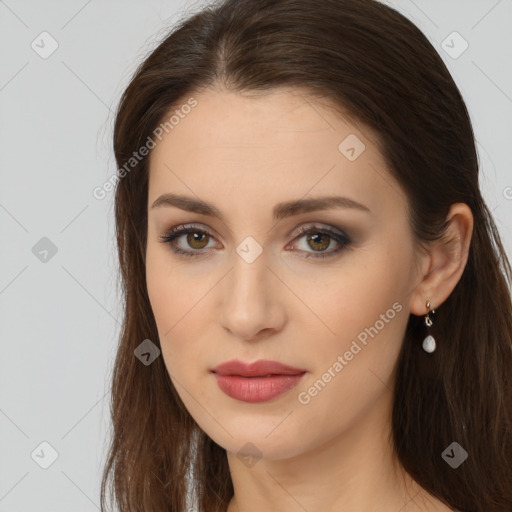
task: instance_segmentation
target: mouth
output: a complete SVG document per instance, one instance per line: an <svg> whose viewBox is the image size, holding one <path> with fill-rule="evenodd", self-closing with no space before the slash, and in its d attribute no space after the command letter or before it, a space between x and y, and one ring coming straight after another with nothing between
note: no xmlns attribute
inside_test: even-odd
<svg viewBox="0 0 512 512"><path fill-rule="evenodd" d="M236 400L251 403L266 402L285 393L297 385L305 374L306 370L290 366L274 361L258 361L254 363L249 363L233 360L222 364L211 370L220 389L227 395Z"/></svg>
<svg viewBox="0 0 512 512"><path fill-rule="evenodd" d="M297 375L305 373L305 369L298 368L275 361L269 360L261 360L251 363L247 363L237 360L232 360L221 364L213 368L212 372L220 375L248 377L265 377L293 375Z"/></svg>

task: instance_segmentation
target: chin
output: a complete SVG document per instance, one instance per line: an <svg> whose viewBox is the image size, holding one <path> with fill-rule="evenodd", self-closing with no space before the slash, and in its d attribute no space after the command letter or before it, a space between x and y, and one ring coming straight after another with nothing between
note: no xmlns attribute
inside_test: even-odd
<svg viewBox="0 0 512 512"><path fill-rule="evenodd" d="M278 460L291 458L300 454L304 449L304 441L300 436L300 432L280 427L277 421L258 417L252 419L246 418L242 421L236 420L224 423L225 430L217 424L213 425L208 421L208 425L200 426L207 435L216 443L227 451L241 458L246 457L257 459Z"/></svg>

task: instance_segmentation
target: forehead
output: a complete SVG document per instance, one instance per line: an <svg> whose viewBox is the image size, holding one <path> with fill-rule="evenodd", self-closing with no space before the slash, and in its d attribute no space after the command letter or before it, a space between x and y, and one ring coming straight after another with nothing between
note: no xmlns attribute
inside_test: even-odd
<svg viewBox="0 0 512 512"><path fill-rule="evenodd" d="M285 88L259 92L243 93L218 89L207 89L193 96L198 105L188 111L170 131L184 149L216 149L223 146L236 150L240 146L257 149L264 144L266 148L274 146L284 150L287 143L295 143L316 135L325 139L326 145L331 142L337 150L337 142L340 137L344 138L351 133L358 132L361 137L367 139L375 139L377 135L365 127L364 134L345 117L336 112L333 105L305 91ZM179 103L175 109L180 110ZM187 102L185 97L182 102Z"/></svg>
<svg viewBox="0 0 512 512"><path fill-rule="evenodd" d="M271 198L282 201L284 191L287 198L302 197L310 191L312 195L339 192L352 196L354 200L382 201L383 188L391 179L386 174L384 159L376 147L374 133L354 125L327 104L297 90L281 89L250 96L235 92L209 89L193 95L198 104L180 116L180 120L162 138L152 151L150 159L150 199L160 193L176 190L193 193L201 197L235 192L245 200Z"/></svg>

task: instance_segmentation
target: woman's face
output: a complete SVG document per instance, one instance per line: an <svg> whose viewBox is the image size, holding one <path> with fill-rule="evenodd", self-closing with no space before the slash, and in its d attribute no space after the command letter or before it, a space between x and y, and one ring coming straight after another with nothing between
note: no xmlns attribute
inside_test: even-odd
<svg viewBox="0 0 512 512"><path fill-rule="evenodd" d="M404 193L388 172L369 131L362 131L310 98L284 88L258 98L249 98L236 93L209 90L194 96L198 103L158 141L151 154L148 206L147 287L158 330L164 361L174 386L194 420L217 443L231 452L271 459L295 457L363 428L378 434L390 415L394 371L410 310L411 295L419 281ZM294 368L295 376L281 374L273 367L260 368L260 377L224 376L211 371L219 365L235 359L246 363L269 359ZM168 243L161 240L172 229L185 225L191 230ZM221 218L205 211L187 211L186 204L208 203ZM325 197L347 198L323 207L308 202ZM167 194L186 197L187 201L165 201L160 197ZM309 234L299 230L312 228ZM297 205L280 205L297 201Z"/></svg>

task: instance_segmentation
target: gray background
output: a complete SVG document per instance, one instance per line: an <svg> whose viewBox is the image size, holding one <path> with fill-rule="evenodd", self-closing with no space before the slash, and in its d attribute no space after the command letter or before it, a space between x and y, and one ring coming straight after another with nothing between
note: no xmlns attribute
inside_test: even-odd
<svg viewBox="0 0 512 512"><path fill-rule="evenodd" d="M179 15L199 8L202 2L148 0L130 1L74 0L70 1L0 0L0 219L2 258L0 268L1 354L0 367L0 512L43 511L99 511L99 486L109 428L108 390L122 312L116 286L117 272L111 192L102 200L95 199L91 192L116 171L111 145L113 115L119 96L139 62L156 45ZM480 183L504 240L508 254L512 256L512 29L512 0L467 1L406 0L385 2L403 12L424 31L446 62L467 103L474 126L483 172ZM456 30L470 46L460 55L464 42L451 34ZM43 54L50 51L54 40L59 46L49 57ZM59 457L46 469L40 467L52 463L52 449Z"/></svg>

